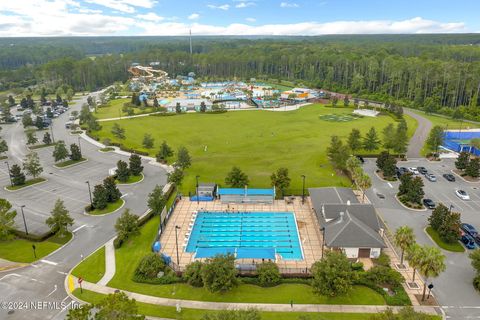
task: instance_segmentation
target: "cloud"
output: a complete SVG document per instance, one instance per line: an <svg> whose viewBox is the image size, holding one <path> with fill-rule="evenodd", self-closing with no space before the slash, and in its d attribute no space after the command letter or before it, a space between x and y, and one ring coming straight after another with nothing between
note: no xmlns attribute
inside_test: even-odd
<svg viewBox="0 0 480 320"><path fill-rule="evenodd" d="M416 17L416 18L398 21L386 20L354 21L337 21L324 23L312 22L306 22L290 24L273 24L253 26L246 24L231 24L227 26L218 26L195 23L191 26L181 23L174 23L150 25L145 25L141 26L145 30L144 34L149 35L187 35L190 27L196 35L298 35L310 36L332 34L393 34L416 33L446 33L465 32L467 31L464 23L460 22L445 23Z"/></svg>
<svg viewBox="0 0 480 320"><path fill-rule="evenodd" d="M189 21L190 20L194 20L199 19L200 15L197 13L192 13L192 14L188 16Z"/></svg>
<svg viewBox="0 0 480 320"><path fill-rule="evenodd" d="M249 17L245 19L246 21L251 22L256 22L256 19L251 17Z"/></svg>
<svg viewBox="0 0 480 320"><path fill-rule="evenodd" d="M97 9L81 8L77 10L79 11L77 12L81 13L92 14L90 13L98 14L104 12L101 10Z"/></svg>
<svg viewBox="0 0 480 320"><path fill-rule="evenodd" d="M218 9L226 11L227 10L231 7L230 6L229 4L219 5L218 6L216 5L208 4L207 7L211 9Z"/></svg>
<svg viewBox="0 0 480 320"><path fill-rule="evenodd" d="M241 2L235 5L236 8L244 8L252 6L253 6L257 5L253 2Z"/></svg>
<svg viewBox="0 0 480 320"><path fill-rule="evenodd" d="M300 6L296 3L281 2L280 5L280 7L285 8L296 8Z"/></svg>
<svg viewBox="0 0 480 320"><path fill-rule="evenodd" d="M165 19L164 17L159 16L156 14L152 12L150 12L146 14L136 15L137 18L149 21L153 21L156 22L161 21Z"/></svg>
<svg viewBox="0 0 480 320"><path fill-rule="evenodd" d="M85 0L85 2L100 5L106 7L126 13L132 13L136 11L135 7L147 8L148 9L152 8L158 2L154 0Z"/></svg>

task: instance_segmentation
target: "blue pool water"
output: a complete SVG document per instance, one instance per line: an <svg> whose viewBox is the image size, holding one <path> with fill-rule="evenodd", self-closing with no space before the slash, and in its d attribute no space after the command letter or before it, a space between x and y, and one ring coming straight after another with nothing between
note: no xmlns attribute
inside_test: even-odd
<svg viewBox="0 0 480 320"><path fill-rule="evenodd" d="M245 249L273 248L284 260L301 260L303 256L294 214L290 212L198 212L185 252L195 252L200 248L212 248L212 250L217 248L236 249L240 248Z"/></svg>

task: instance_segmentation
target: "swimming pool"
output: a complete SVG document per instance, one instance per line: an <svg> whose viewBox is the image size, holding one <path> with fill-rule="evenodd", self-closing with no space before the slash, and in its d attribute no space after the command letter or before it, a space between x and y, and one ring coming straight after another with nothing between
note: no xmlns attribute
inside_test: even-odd
<svg viewBox="0 0 480 320"><path fill-rule="evenodd" d="M272 249L285 260L302 260L303 256L296 223L295 216L292 212L198 212L185 251L195 253L199 249L205 251L205 247L213 252L219 252L219 249L225 249L226 252L236 252L240 250L244 251L249 249L253 252L259 249Z"/></svg>

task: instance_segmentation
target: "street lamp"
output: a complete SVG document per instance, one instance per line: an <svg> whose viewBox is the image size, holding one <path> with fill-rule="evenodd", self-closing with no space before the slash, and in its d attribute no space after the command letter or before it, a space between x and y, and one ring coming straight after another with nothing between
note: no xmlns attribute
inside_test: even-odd
<svg viewBox="0 0 480 320"><path fill-rule="evenodd" d="M81 149L81 145L80 141L81 139L79 135L78 138L78 144L80 153L82 153Z"/></svg>
<svg viewBox="0 0 480 320"><path fill-rule="evenodd" d="M92 195L89 181L86 181L86 183L88 186L90 201L90 208L93 209L93 206Z"/></svg>
<svg viewBox="0 0 480 320"><path fill-rule="evenodd" d="M8 172L8 173L11 185L13 188L13 183L11 174L9 164L6 160L5 162L7 166Z"/></svg>
<svg viewBox="0 0 480 320"><path fill-rule="evenodd" d="M196 190L197 206L199 203L199 175L197 175L196 178Z"/></svg>
<svg viewBox="0 0 480 320"><path fill-rule="evenodd" d="M306 176L305 175L301 175L303 181L302 190L302 204L304 204L305 200L305 180Z"/></svg>
<svg viewBox="0 0 480 320"><path fill-rule="evenodd" d="M454 207L452 204L451 204L449 208L449 212L451 213L451 212Z"/></svg>
<svg viewBox="0 0 480 320"><path fill-rule="evenodd" d="M56 143L55 142L53 131L53 121L50 126L51 137L52 139L52 143Z"/></svg>
<svg viewBox="0 0 480 320"><path fill-rule="evenodd" d="M175 227L175 231L176 245L176 249L177 263L178 268L179 266L179 259L178 242L178 235L177 230L181 228L180 227L176 225Z"/></svg>
<svg viewBox="0 0 480 320"><path fill-rule="evenodd" d="M25 217L24 213L24 209L22 209L26 206L24 205L22 205L20 206L23 219L25 230L26 235L28 235L28 231Z"/></svg>
<svg viewBox="0 0 480 320"><path fill-rule="evenodd" d="M322 246L321 256L322 260L324 256L324 252L325 238L325 227L323 227L321 228L322 234L322 238L323 236L322 242Z"/></svg>

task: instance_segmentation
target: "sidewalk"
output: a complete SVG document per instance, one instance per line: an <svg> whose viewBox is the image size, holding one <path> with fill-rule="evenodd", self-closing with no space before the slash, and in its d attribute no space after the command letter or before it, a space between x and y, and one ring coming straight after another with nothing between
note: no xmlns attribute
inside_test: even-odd
<svg viewBox="0 0 480 320"><path fill-rule="evenodd" d="M97 284L101 285L106 286L114 276L116 271L116 266L115 253L114 242L115 238L113 238L105 244L105 273L102 278L101 278Z"/></svg>
<svg viewBox="0 0 480 320"><path fill-rule="evenodd" d="M211 302L174 299L155 297L121 290L136 301L150 304L174 307L178 305L183 308L210 310L241 309L255 308L261 311L280 312L314 312L337 313L377 313L382 312L389 308L395 312L403 308L402 307L369 305L333 305L311 304L294 304L292 308L290 304L247 303ZM114 294L117 289L83 281L82 284L83 289L92 291L103 294ZM435 307L425 306L414 306L414 310L434 315L438 315ZM73 278L73 282L77 288L77 278L70 275Z"/></svg>

